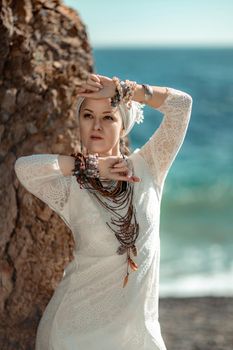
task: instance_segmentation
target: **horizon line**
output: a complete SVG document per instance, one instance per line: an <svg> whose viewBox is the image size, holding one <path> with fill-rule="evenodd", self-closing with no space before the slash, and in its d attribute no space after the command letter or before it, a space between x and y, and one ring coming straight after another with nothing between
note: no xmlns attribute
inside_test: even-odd
<svg viewBox="0 0 233 350"><path fill-rule="evenodd" d="M90 44L92 48L96 49L103 48L111 49L120 48L130 49L135 48L146 48L163 49L167 49L174 48L179 49L179 48L183 49L187 48L187 49L191 48L210 49L219 49L217 48L226 49L233 49L233 44L226 45L216 44L188 44L190 45L184 44L175 44L177 45L171 44L162 45L158 44L127 44L124 43L120 44Z"/></svg>

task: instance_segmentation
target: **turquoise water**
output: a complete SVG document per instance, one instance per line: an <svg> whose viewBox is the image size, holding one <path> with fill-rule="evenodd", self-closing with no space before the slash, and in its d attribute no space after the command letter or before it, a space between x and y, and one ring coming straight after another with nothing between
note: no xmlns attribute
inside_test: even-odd
<svg viewBox="0 0 233 350"><path fill-rule="evenodd" d="M233 113L233 49L155 49L151 48L145 49L93 49L95 72L111 77L115 75L123 79L135 80L139 83L147 83L153 85L172 87L189 93L193 99L193 106L191 119L185 140L170 170L165 183L161 209L161 222L160 226L161 248L160 296L228 295L233 295ZM144 124L136 125L130 134L131 148L141 147L158 127L162 119L162 113L147 106L144 109Z"/></svg>

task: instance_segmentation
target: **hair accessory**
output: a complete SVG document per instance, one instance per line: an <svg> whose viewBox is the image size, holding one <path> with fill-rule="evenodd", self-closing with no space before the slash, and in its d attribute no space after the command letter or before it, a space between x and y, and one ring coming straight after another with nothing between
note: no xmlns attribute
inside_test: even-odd
<svg viewBox="0 0 233 350"><path fill-rule="evenodd" d="M132 105L130 109L128 109L125 103L121 102L118 106L118 108L120 112L122 118L124 129L122 137L126 136L131 130L136 122L138 125L144 121L144 116L143 109L145 105L140 103L136 101L132 101Z"/></svg>
<svg viewBox="0 0 233 350"><path fill-rule="evenodd" d="M142 104L135 101L136 103L137 108L138 110L136 114L135 121L138 124L142 123L144 120L143 107L144 109L145 104Z"/></svg>

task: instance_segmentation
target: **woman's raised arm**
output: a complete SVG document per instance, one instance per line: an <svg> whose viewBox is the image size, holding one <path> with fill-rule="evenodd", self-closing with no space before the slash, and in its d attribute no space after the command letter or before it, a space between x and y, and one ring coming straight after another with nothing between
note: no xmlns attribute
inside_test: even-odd
<svg viewBox="0 0 233 350"><path fill-rule="evenodd" d="M190 119L192 107L192 97L185 92L173 88L152 86L153 90L153 95L150 100L146 103L153 108L157 109L164 114L161 124L150 138L141 148L138 153L145 159L157 184L161 187L163 185L168 172L184 140ZM144 103L143 94L144 96L143 88L139 86L135 93L134 100Z"/></svg>
<svg viewBox="0 0 233 350"><path fill-rule="evenodd" d="M183 142L188 126L191 114L192 106L192 97L185 92L169 87L152 86L153 91L153 95L149 100L145 101L144 87L140 84L136 84L136 87L133 93L132 99L141 103L145 103L155 109L157 109L165 115L159 127L145 144L141 148L138 153L145 159L150 169L156 184L162 187L168 171L174 160ZM79 95L85 97L97 98L113 97L116 89L115 82L111 79L104 76L91 74L87 82L83 84L78 94ZM100 88L100 83L103 86ZM87 90L90 92L83 92Z"/></svg>

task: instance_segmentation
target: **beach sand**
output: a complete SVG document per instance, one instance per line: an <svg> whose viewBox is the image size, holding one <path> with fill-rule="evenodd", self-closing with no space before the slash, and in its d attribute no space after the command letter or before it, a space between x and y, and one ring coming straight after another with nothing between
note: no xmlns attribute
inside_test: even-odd
<svg viewBox="0 0 233 350"><path fill-rule="evenodd" d="M233 350L233 297L207 297L173 298L167 297L169 298L160 298L159 305L159 316L162 335L167 348L167 350Z"/></svg>

